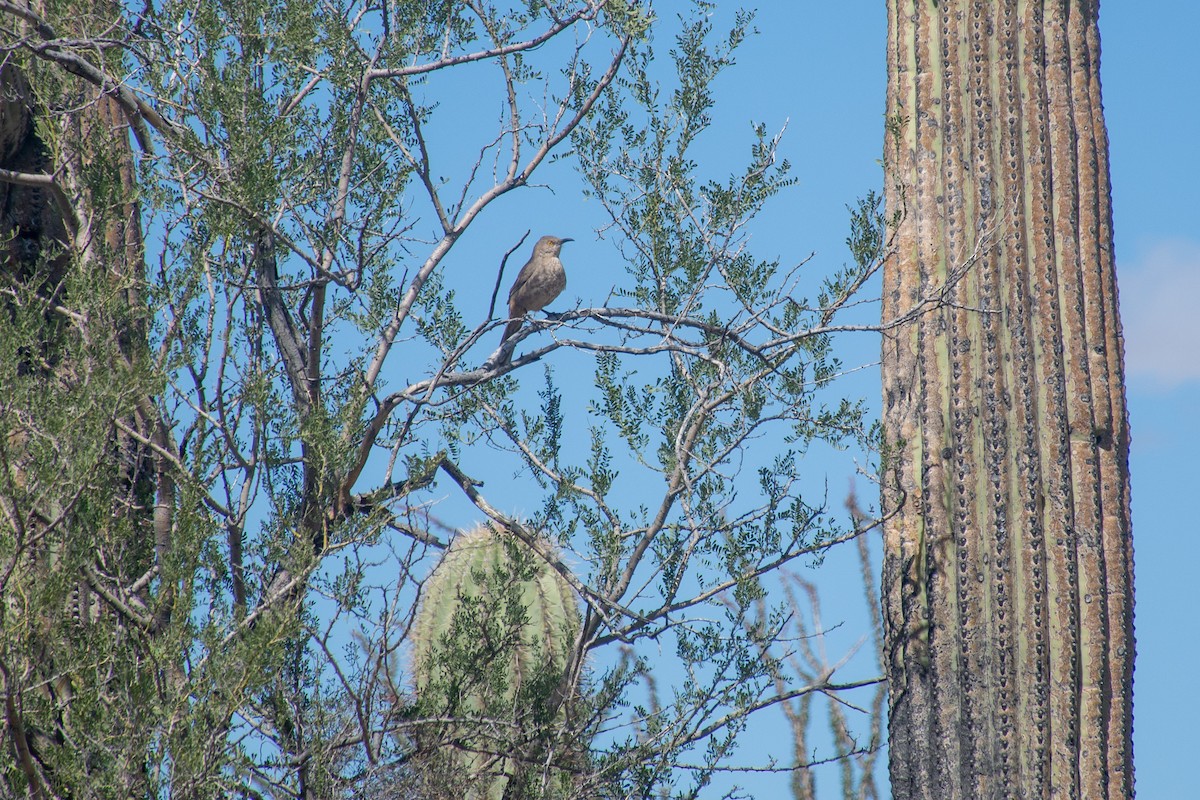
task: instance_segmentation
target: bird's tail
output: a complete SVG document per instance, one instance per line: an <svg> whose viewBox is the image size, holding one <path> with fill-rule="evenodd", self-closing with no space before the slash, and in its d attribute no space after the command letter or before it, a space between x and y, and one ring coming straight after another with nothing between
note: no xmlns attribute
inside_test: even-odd
<svg viewBox="0 0 1200 800"><path fill-rule="evenodd" d="M519 330L522 324L522 319L519 317L511 320L505 328L501 341L501 346L513 335Z"/></svg>

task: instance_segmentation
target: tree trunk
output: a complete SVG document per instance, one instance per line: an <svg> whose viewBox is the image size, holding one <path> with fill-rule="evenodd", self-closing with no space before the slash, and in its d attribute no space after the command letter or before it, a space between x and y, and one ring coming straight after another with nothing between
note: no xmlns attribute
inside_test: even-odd
<svg viewBox="0 0 1200 800"><path fill-rule="evenodd" d="M883 319L908 319L888 333L883 346L884 420L891 451L886 458L884 604L890 693L890 772L894 798L1132 797L1133 570L1127 458L1129 443L1113 256L1107 144L1100 98L1097 3L1075 0L1054 2L889 0L887 166L895 248L884 269Z"/></svg>

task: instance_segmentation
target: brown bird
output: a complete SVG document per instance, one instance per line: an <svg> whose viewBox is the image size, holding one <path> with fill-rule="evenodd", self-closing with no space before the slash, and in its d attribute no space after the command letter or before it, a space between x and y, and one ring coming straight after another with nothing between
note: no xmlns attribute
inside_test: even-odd
<svg viewBox="0 0 1200 800"><path fill-rule="evenodd" d="M535 245L532 256L519 272L510 291L508 300L510 321L504 331L501 341L502 345L519 330L527 313L540 310L556 299L566 286L566 274L559 255L563 244L574 239L551 236L542 236Z"/></svg>

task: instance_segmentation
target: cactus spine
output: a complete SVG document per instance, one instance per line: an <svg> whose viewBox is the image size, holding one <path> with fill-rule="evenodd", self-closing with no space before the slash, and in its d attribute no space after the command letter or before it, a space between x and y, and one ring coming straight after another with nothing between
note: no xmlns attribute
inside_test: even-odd
<svg viewBox="0 0 1200 800"><path fill-rule="evenodd" d="M453 787L461 798L526 797L526 790L508 784L532 780L526 765L561 750L555 743L568 716L565 673L581 625L576 599L567 581L514 536L491 526L481 526L457 536L427 581L411 635L414 652L413 667L418 701L427 718L447 720L420 736L419 746L436 754L429 762L430 778L444 791Z"/></svg>

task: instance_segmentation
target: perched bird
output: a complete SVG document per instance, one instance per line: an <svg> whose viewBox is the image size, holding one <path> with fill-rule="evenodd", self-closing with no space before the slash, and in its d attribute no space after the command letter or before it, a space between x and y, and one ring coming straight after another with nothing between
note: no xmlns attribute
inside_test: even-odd
<svg viewBox="0 0 1200 800"><path fill-rule="evenodd" d="M554 300L566 287L566 274L559 255L563 244L574 239L551 236L542 236L535 245L531 258L520 270L510 291L508 303L510 320L503 333L501 346L520 329L525 314L542 309Z"/></svg>

